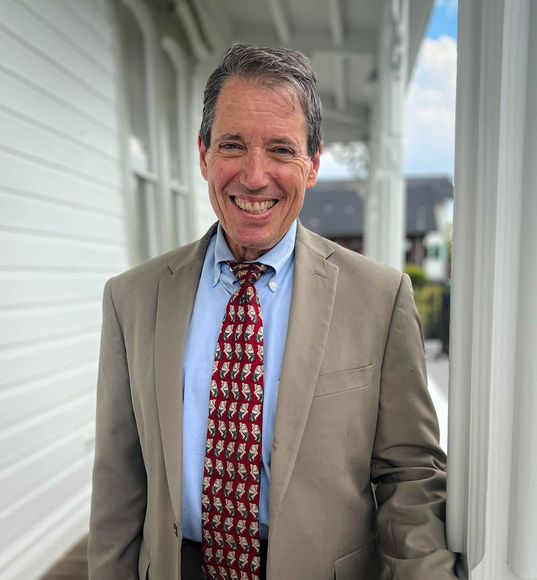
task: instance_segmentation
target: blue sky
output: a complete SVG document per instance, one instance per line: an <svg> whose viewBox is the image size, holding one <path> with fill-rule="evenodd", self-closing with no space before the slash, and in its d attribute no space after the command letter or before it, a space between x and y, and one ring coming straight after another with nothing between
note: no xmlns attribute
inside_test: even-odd
<svg viewBox="0 0 537 580"><path fill-rule="evenodd" d="M405 102L404 149L403 174L408 175L445 175L453 177L454 153L456 66L457 6L457 0L436 0L426 34L415 66ZM321 163L320 179L347 178L351 175L345 166L337 163L329 154L325 154Z"/></svg>
<svg viewBox="0 0 537 580"><path fill-rule="evenodd" d="M429 23L427 34L428 38L436 39L443 35L446 35L455 38L457 37L457 15L458 11L457 2L453 0L437 0Z"/></svg>

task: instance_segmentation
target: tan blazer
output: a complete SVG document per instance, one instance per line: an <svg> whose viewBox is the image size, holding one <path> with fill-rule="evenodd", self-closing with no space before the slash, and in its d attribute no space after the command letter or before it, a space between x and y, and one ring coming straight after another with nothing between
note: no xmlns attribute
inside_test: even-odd
<svg viewBox="0 0 537 580"><path fill-rule="evenodd" d="M445 580L454 578L452 554L445 548L445 457L438 445L437 421L427 388L421 335L408 277L342 248L299 226L297 234L294 289L276 413L270 475L270 527L267 580L375 580L386 577L401 580ZM184 343L205 253L213 228L200 241L167 253L109 281L105 288L102 338L98 390L96 444L89 553L90 580L180 579L182 456L182 366Z"/></svg>

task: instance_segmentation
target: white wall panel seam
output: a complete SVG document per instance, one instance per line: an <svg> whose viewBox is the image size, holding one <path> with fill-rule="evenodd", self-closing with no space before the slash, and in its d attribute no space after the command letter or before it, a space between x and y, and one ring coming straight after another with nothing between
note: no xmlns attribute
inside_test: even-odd
<svg viewBox="0 0 537 580"><path fill-rule="evenodd" d="M51 92L59 95L63 98L84 106L95 117L101 118L104 124L112 127L116 126L117 106L113 103L106 103L70 76L66 74L60 69L41 57L29 48L15 39L0 26L0 53L9 55L9 59L3 59L2 68L26 75L33 82Z"/></svg>
<svg viewBox="0 0 537 580"><path fill-rule="evenodd" d="M53 442L44 448L29 454L7 468L0 470L0 485L3 489L0 499L0 519L26 502L28 498L38 494L42 489L46 489L54 480L61 479L62 475L69 472L75 463L84 463L91 459L90 448L81 455L81 451L85 446L85 442L88 426L84 425L79 429L73 431L63 438ZM65 469L57 470L54 464L54 457L62 456L64 452ZM44 479L40 486L37 481ZM62 448L70 448L66 451Z"/></svg>
<svg viewBox="0 0 537 580"><path fill-rule="evenodd" d="M116 219L121 223L123 222L123 216L120 210L116 211L98 208L81 203L55 198L39 192L31 192L11 187L0 184L0 194L5 193L20 196L55 206L79 210L82 210L87 213L92 213L101 216Z"/></svg>
<svg viewBox="0 0 537 580"><path fill-rule="evenodd" d="M8 388L0 390L0 401L5 401L8 397L18 396L32 392L36 392L42 389L45 389L57 382L74 379L79 374L96 371L98 368L98 360L93 357L74 365L70 365L51 373L46 376L42 375L33 380L29 380L13 389Z"/></svg>
<svg viewBox="0 0 537 580"><path fill-rule="evenodd" d="M76 313L77 314L94 312L96 306L102 303L99 301L93 301L74 306L70 305L65 305L59 310L57 306L47 307L43 307L39 309L34 308L31 312L27 312L23 309L18 311L15 309L10 309L10 311L5 313L0 313L0 321L7 322L11 320L17 320L20 322L21 318L25 318L29 321L34 321L40 316L50 316L52 317L58 315L72 316Z"/></svg>
<svg viewBox="0 0 537 580"><path fill-rule="evenodd" d="M67 435L75 428L83 426L88 432L94 421L92 416L95 405L95 393L81 393L74 399L60 402L53 408L41 411L38 416L21 418L16 424L5 429L0 441L0 469L11 464L18 457L40 452L49 444Z"/></svg>
<svg viewBox="0 0 537 580"><path fill-rule="evenodd" d="M88 394L92 394L92 402L84 412L91 413L91 417L86 417L87 422L94 423L95 397L96 369L94 368L89 371L86 371L74 379L76 383L68 386L66 379L57 387L50 382L46 386L34 391L25 393L20 393L16 396L6 397L2 398L3 403L7 408L12 410L16 405L29 403L29 413L19 412L15 414L15 420L2 420L2 429L9 429L28 419L40 413L46 413L54 409L58 405L62 405L74 399L77 399ZM49 398L50 394L50 400L44 401L40 404L35 404L35 399L28 401L32 397L37 396L35 395ZM58 387L59 391L55 392Z"/></svg>
<svg viewBox="0 0 537 580"><path fill-rule="evenodd" d="M72 14L74 18L80 22L97 40L103 43L106 47L112 51L114 50L114 42L111 36L109 39L107 36L102 34L102 31L97 28L93 26L92 22L81 15L80 13L73 9L73 5L72 1L68 0L62 0L63 5L66 10ZM80 2L76 5L82 9L84 2ZM88 5L87 1L85 5Z"/></svg>
<svg viewBox="0 0 537 580"><path fill-rule="evenodd" d="M0 343L0 353L21 348L30 348L34 345L38 345L45 341L49 342L59 340L65 340L86 335L99 335L101 328L100 324L97 324L89 327L80 327L68 332L56 333L51 332L50 334L44 335L40 335L35 338L30 338L23 340L6 342L5 344Z"/></svg>
<svg viewBox="0 0 537 580"><path fill-rule="evenodd" d="M108 20L110 16L109 4L109 0L90 0L91 4L96 10L103 20Z"/></svg>
<svg viewBox="0 0 537 580"><path fill-rule="evenodd" d="M4 311L15 312L18 310L27 311L34 309L46 307L55 307L63 305L72 305L101 304L101 294L94 297L66 298L60 298L57 300L51 300L29 303L28 302L20 303L0 304L0 313ZM103 288L106 280L104 276L102 282Z"/></svg>
<svg viewBox="0 0 537 580"><path fill-rule="evenodd" d="M80 534L81 525L84 534L85 531L89 508L89 498L92 490L87 486L68 499L64 505L48 514L44 521L31 520L32 525L27 528L27 532L9 545L0 555L0 567L6 574L4 580L27 580L30 574L34 576L44 572L54 562L51 558L57 551L58 538L56 534L61 530L60 541L64 537L73 537L73 532Z"/></svg>
<svg viewBox="0 0 537 580"><path fill-rule="evenodd" d="M48 331L38 332L34 338L29 335L32 329L31 320L22 321L27 323L27 331L25 335L14 340L10 339L9 334L1 337L0 348L0 352L12 348L23 348L30 347L43 341L63 339L76 336L80 333L100 332L100 327L96 324L93 326L76 326L76 318L75 325L71 328L62 329L58 332L54 332L53 328L54 318L49 319L45 321L52 324L48 324ZM100 319L100 315L93 313L94 308L88 317L96 322ZM11 324L22 323L15 318L10 321ZM67 319L74 316L70 313L67 313ZM62 312L57 316L61 321ZM0 323L7 326L5 321Z"/></svg>
<svg viewBox="0 0 537 580"><path fill-rule="evenodd" d="M80 148L84 149L101 158L108 163L111 162L115 164L119 162L118 156L111 155L85 141L79 139L71 134L56 128L39 119L20 112L0 103L0 110L7 114L12 116L17 119L36 127Z"/></svg>
<svg viewBox="0 0 537 580"><path fill-rule="evenodd" d="M80 394L74 399L69 400L55 406L34 416L28 417L7 428L3 429L0 439L8 439L20 435L24 432L36 426L41 425L59 419L63 415L74 410L76 408L88 403L92 403L95 399L95 392ZM86 427L93 423L93 418L88 419ZM37 453L40 449L37 449L33 452ZM63 422L58 422L60 427ZM80 422L76 425L80 427ZM39 444L39 440L35 443ZM4 461L1 457L0 461Z"/></svg>
<svg viewBox="0 0 537 580"><path fill-rule="evenodd" d="M0 71L39 92L45 97L56 102L63 107L67 108L81 117L90 121L101 129L109 133L110 137L118 138L118 131L113 127L105 123L102 119L92 115L91 113L66 100L57 94L52 92L46 88L36 83L31 79L22 75L18 74L18 72L5 66L0 63Z"/></svg>
<svg viewBox="0 0 537 580"><path fill-rule="evenodd" d="M3 107L15 112L45 126L77 140L85 146L89 146L110 158L117 160L118 156L117 136L112 136L109 130L104 129L97 123L82 116L38 90L30 84L21 82L18 78L7 74L0 70L0 86L2 86L2 93L1 100Z"/></svg>
<svg viewBox="0 0 537 580"><path fill-rule="evenodd" d="M58 34L49 24L46 19L39 18L33 10L19 0L3 0L3 24L36 51L43 55L46 55L50 62L54 61L72 75L86 83L86 77L91 77L99 88L98 92L107 99L115 99L113 76L100 66L96 66L93 60L89 60L79 52L70 40L65 40L64 36ZM83 77L79 77L80 71L84 71L87 74Z"/></svg>
<svg viewBox="0 0 537 580"><path fill-rule="evenodd" d="M86 242L90 244L101 245L114 248L124 248L126 242L125 238L114 238L76 234L72 233L64 233L60 232L20 226L8 226L0 223L0 232L4 231L5 232L13 233L35 237L50 238L69 241Z"/></svg>
<svg viewBox="0 0 537 580"><path fill-rule="evenodd" d="M0 360L4 361L9 360L10 356L14 354L18 356L30 356L37 352L45 352L58 349L59 350L65 346L71 346L82 342L86 342L88 338L99 339L100 335L100 326L95 325L92 330L78 333L74 336L59 336L46 341L40 341L36 344L32 343L23 346L17 345L9 345L5 348L1 349L0 354Z"/></svg>
<svg viewBox="0 0 537 580"><path fill-rule="evenodd" d="M70 44L72 48L85 58L89 60L94 66L101 69L101 71L114 80L115 76L114 70L112 64L108 67L101 61L79 44L77 35L69 35L65 32L69 28L63 29L55 25L53 20L45 16L48 12L50 3L46 4L43 2L35 3L32 7L27 0L19 0L26 10L32 14L37 19L38 19L59 37ZM39 7L44 11L42 13L35 9ZM101 46L99 42L95 42L95 46Z"/></svg>
<svg viewBox="0 0 537 580"><path fill-rule="evenodd" d="M0 395L3 393L14 393L18 388L23 387L26 383L30 383L53 378L57 375L59 375L67 371L76 369L82 366L90 364L96 359L93 355L85 359L81 359L71 363L56 366L56 367L45 372L27 375L18 379L6 382L0 386Z"/></svg>
<svg viewBox="0 0 537 580"><path fill-rule="evenodd" d="M70 264L63 266L45 264L43 265L34 264L21 266L13 265L0 265L0 278L2 273L26 274L27 273L82 273L101 273L103 276L103 286L107 278L117 274L124 270L124 267L118 263L118 268L115 272L108 264L101 267L97 266L90 266Z"/></svg>
<svg viewBox="0 0 537 580"><path fill-rule="evenodd" d="M57 471L51 478L47 478L41 485L37 485L28 490L17 499L5 496L3 498L6 502L6 507L0 511L0 520L10 514L18 510L45 490L57 484L64 478L92 459L88 454L87 456L83 456L70 463L62 470ZM0 473L0 482L17 470L27 466L35 461L35 455L41 455L43 450L29 456L22 461L12 466L9 472ZM83 428L74 432L72 436L61 440L61 443L68 443L81 437L86 430L86 425ZM49 452L57 448L57 444L52 444L45 451Z"/></svg>
<svg viewBox="0 0 537 580"><path fill-rule="evenodd" d="M54 134L31 121L22 118L18 115L7 114L0 105L0 146L5 149L9 149L19 151L26 155L42 159L56 165L70 169L88 177L95 179L94 175L103 175L98 178L116 189L119 185L117 163L109 159L103 159L100 153L97 155L83 146L82 147Z"/></svg>
<svg viewBox="0 0 537 580"><path fill-rule="evenodd" d="M27 41L22 37L11 30L0 21L0 29L16 42L31 52L40 59L44 61L75 82L87 92L100 101L104 105L112 109L116 108L118 104L116 100L111 98L97 89L83 78L75 74L68 68L62 65L56 60L52 58L45 52Z"/></svg>
<svg viewBox="0 0 537 580"><path fill-rule="evenodd" d="M90 362L79 364L66 371L59 371L46 378L40 378L34 381L29 381L15 389L8 389L0 392L0 402L5 405L11 400L27 396L37 396L40 392L49 390L65 382L74 381L84 381L84 375L87 379L91 374L92 380L96 379L98 367L97 361L92 359ZM44 405L49 404L45 400ZM77 392L75 387L73 392ZM2 424L8 424L8 421Z"/></svg>
<svg viewBox="0 0 537 580"><path fill-rule="evenodd" d="M117 191L119 186L106 180L101 179L55 162L49 161L7 146L0 145L0 152L4 152L14 156L58 171L83 180L89 183L103 187L109 190Z"/></svg>
<svg viewBox="0 0 537 580"><path fill-rule="evenodd" d="M9 560L11 556L21 544L26 545L26 550L22 559L25 565L33 558L51 538L56 541L55 554L46 554L49 561L47 568L54 562L54 555L63 555L67 547L73 542L77 542L83 535L87 534L89 511L89 500L84 507L79 505L77 499L80 495L80 490L86 490L88 486L86 480L91 472L91 460L76 465L76 469L71 470L59 480L55 480L53 485L47 487L38 495L32 495L29 502L22 505L20 509L9 512L2 520L2 525L5 530L5 535L11 546L0 562ZM34 527L48 528L47 524L60 512L65 518L76 508L83 515L79 520L78 529L69 534L59 533L58 529L63 522L57 520L56 529L48 529L47 538L37 536L34 540L34 545L26 543L26 538L32 534ZM41 575L35 570L35 563L32 572L17 576L17 580L34 580ZM55 509L50 510L49 505L53 505Z"/></svg>

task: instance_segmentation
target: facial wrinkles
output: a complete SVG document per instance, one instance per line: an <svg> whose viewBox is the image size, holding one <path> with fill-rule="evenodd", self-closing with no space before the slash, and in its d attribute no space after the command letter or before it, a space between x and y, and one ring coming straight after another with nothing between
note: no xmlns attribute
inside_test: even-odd
<svg viewBox="0 0 537 580"><path fill-rule="evenodd" d="M209 147L215 154L220 155L217 145L228 135L240 135L243 145L248 149L259 147L267 150L271 147L288 144L295 154L282 160L282 162L301 162L307 164L309 157L305 148L306 129L304 115L299 115L302 119L301 127L297 130L290 133L288 121L290 114L295 114L300 107L295 96L290 96L286 91L274 89L267 89L275 92L276 98L269 103L266 107L254 97L260 86L256 83L248 83L246 89L241 93L247 103L242 103L240 119L238 122L236 108L233 102L222 103L222 107L218 112L215 124L219 126L219 135L213 135L212 143ZM265 143L264 131L270 127L270 142ZM287 137L280 143L274 140L279 135ZM283 101L278 100L277 96L283 97ZM221 157L228 157L223 153Z"/></svg>
<svg viewBox="0 0 537 580"><path fill-rule="evenodd" d="M302 207L305 189L314 184L316 172L312 172L315 161L308 157L306 122L298 102L288 94L282 95L280 90L267 89L259 84L232 79L225 84L219 99L209 147L204 151L205 175L209 183L210 198L234 255L256 257L276 244L283 236Z"/></svg>
<svg viewBox="0 0 537 580"><path fill-rule="evenodd" d="M216 158L224 160L235 160L245 155L261 155L263 163L271 164L271 168L276 168L281 167L281 171L287 171L292 167L301 174L302 178L306 178L310 169L310 157L305 153L293 153L288 156L280 158L270 152L271 148L279 147L281 145L254 145L244 144L245 150L239 152L235 155L219 151L218 142L214 145L210 145L208 164ZM293 145L288 146L294 149Z"/></svg>
<svg viewBox="0 0 537 580"><path fill-rule="evenodd" d="M226 203L235 203L230 197L238 198L242 202L259 203L267 201L276 201L280 204L282 213L281 217L283 221L288 217L293 208L293 203L297 196L301 196L304 183L310 169L310 161L307 155L279 160L271 160L268 154L269 160L262 160L269 176L262 188L251 189L242 183L240 177L236 174L231 175L230 180L221 184L221 190L224 196L218 196L219 204ZM289 172L299 173L299 178L293 178L294 188L289 190ZM274 164L267 168L267 163ZM227 157L216 153L220 157ZM246 209L252 209L249 205Z"/></svg>

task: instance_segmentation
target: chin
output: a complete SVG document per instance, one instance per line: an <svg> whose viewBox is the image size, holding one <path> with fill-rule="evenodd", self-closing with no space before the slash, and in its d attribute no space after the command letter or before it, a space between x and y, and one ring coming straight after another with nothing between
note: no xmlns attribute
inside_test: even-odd
<svg viewBox="0 0 537 580"><path fill-rule="evenodd" d="M260 235L258 231L257 234L239 236L235 237L233 241L238 245L242 247L260 251L263 250L267 250L274 246L277 242L278 238L274 235L265 235L267 236Z"/></svg>

